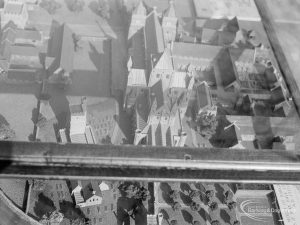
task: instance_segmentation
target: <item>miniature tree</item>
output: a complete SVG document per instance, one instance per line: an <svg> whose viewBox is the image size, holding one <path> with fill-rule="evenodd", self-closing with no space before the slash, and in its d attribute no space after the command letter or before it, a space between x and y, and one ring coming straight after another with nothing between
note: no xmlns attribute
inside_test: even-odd
<svg viewBox="0 0 300 225"><path fill-rule="evenodd" d="M46 184L45 180L35 179L33 180L32 181L32 189L34 190L41 191L45 189L46 185Z"/></svg>
<svg viewBox="0 0 300 225"><path fill-rule="evenodd" d="M39 113L37 121L36 126L41 128L42 127L46 125L47 121L46 117L40 113Z"/></svg>
<svg viewBox="0 0 300 225"><path fill-rule="evenodd" d="M225 195L224 202L226 204L227 204L232 201L233 197L233 195L232 191L229 190L225 192L224 197Z"/></svg>
<svg viewBox="0 0 300 225"><path fill-rule="evenodd" d="M60 224L62 221L64 217L64 215L57 210L56 210L51 213L50 214L49 216L45 215L43 217L40 221L41 224L45 225Z"/></svg>
<svg viewBox="0 0 300 225"><path fill-rule="evenodd" d="M218 121L215 115L211 114L207 112L202 112L197 116L196 120L197 130L200 134L202 136L207 139L211 139L212 137L216 132L217 127L218 125Z"/></svg>
<svg viewBox="0 0 300 225"><path fill-rule="evenodd" d="M104 19L109 19L110 17L110 6L108 0L98 0L98 9L97 9L101 17L106 18Z"/></svg>
<svg viewBox="0 0 300 225"><path fill-rule="evenodd" d="M81 218L76 218L78 219L74 219L70 221L70 225L86 225L87 223L86 224L85 219Z"/></svg>
<svg viewBox="0 0 300 225"><path fill-rule="evenodd" d="M174 199L174 201L179 199L179 192L176 190L172 190L169 192L169 196L173 201Z"/></svg>
<svg viewBox="0 0 300 225"><path fill-rule="evenodd" d="M189 193L189 197L192 199L199 198L200 196L200 192L195 190L193 190Z"/></svg>
<svg viewBox="0 0 300 225"><path fill-rule="evenodd" d="M1 123L3 124L0 124L0 140L10 140L15 138L16 136L15 131L13 129L12 130L8 124Z"/></svg>
<svg viewBox="0 0 300 225"><path fill-rule="evenodd" d="M178 225L178 221L176 220L172 220L170 223L170 225Z"/></svg>
<svg viewBox="0 0 300 225"><path fill-rule="evenodd" d="M106 135L106 137L101 139L101 143L107 145L108 145L112 144L111 139L112 138L108 135Z"/></svg>
<svg viewBox="0 0 300 225"><path fill-rule="evenodd" d="M221 223L217 220L215 220L211 222L211 225L221 225Z"/></svg>
<svg viewBox="0 0 300 225"><path fill-rule="evenodd" d="M62 6L61 4L54 0L42 0L40 4L39 5L40 7L45 9L49 14L55 14L57 10L61 8Z"/></svg>
<svg viewBox="0 0 300 225"><path fill-rule="evenodd" d="M209 190L205 192L206 197L208 200L209 201L213 198L215 194L214 190Z"/></svg>
<svg viewBox="0 0 300 225"><path fill-rule="evenodd" d="M216 211L219 207L217 202L212 202L209 206L211 210L212 211Z"/></svg>
<svg viewBox="0 0 300 225"><path fill-rule="evenodd" d="M241 224L240 221L236 220L237 221L234 221L233 225L240 225Z"/></svg>
<svg viewBox="0 0 300 225"><path fill-rule="evenodd" d="M68 8L71 10L69 11L76 12L81 12L83 9L85 4L84 0L68 0L67 2Z"/></svg>
<svg viewBox="0 0 300 225"><path fill-rule="evenodd" d="M199 211L201 209L200 204L196 203L197 202L192 202L190 206L191 210L194 211Z"/></svg>
<svg viewBox="0 0 300 225"><path fill-rule="evenodd" d="M133 197L136 199L141 201L145 201L150 198L150 193L146 188L142 186L142 187L139 188L135 196Z"/></svg>
<svg viewBox="0 0 300 225"><path fill-rule="evenodd" d="M237 206L237 203L233 201L229 203L228 202L228 207L230 210L234 210Z"/></svg>
<svg viewBox="0 0 300 225"><path fill-rule="evenodd" d="M181 204L178 202L174 202L172 206L172 209L175 211L179 211L181 208Z"/></svg>

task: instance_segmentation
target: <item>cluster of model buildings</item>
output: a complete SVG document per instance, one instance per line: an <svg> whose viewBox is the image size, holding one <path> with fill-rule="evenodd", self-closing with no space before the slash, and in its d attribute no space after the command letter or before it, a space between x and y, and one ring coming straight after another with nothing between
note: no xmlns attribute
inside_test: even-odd
<svg viewBox="0 0 300 225"><path fill-rule="evenodd" d="M129 31L129 41L128 80L124 103L126 110L132 114L135 133L134 145L145 144L157 146L170 146L211 147L211 143L195 133L189 124L202 112L218 116L225 116L227 120L235 130L236 136L236 148L283 148L293 150L297 145L296 141L299 131L299 120L296 115L292 99L280 72L258 14L252 13L253 17L249 18L242 15L236 16L229 14L219 17L202 8L209 7L205 1L193 1L196 12L195 18L182 18L177 16L178 11L182 10L180 3L170 1L168 7L164 10L140 2L133 13ZM256 127L255 120L265 122L269 128L269 134ZM267 136L271 136L271 144L259 143ZM251 5L250 10L255 11L255 5ZM221 109L227 112L220 113Z"/></svg>

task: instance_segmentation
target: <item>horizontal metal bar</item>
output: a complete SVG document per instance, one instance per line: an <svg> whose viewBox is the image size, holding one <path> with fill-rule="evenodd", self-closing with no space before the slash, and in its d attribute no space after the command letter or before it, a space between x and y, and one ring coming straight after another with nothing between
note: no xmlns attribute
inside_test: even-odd
<svg viewBox="0 0 300 225"><path fill-rule="evenodd" d="M141 146L127 146L66 144L46 143L12 142L0 142L0 177L37 177L51 179L93 179L97 178L104 179L136 180L171 181L178 181L182 180L220 182L279 183L300 183L300 158L297 152L291 151L257 150L208 149L176 148ZM188 155L189 160L184 159Z"/></svg>

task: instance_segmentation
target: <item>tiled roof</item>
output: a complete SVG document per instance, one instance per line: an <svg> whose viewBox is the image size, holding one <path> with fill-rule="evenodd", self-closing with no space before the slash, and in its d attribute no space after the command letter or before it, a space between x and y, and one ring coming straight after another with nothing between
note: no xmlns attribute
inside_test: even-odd
<svg viewBox="0 0 300 225"><path fill-rule="evenodd" d="M284 94L281 86L278 86L278 87L274 89L271 91L271 95L272 103L274 104L278 104L283 102L287 99L286 98Z"/></svg>
<svg viewBox="0 0 300 225"><path fill-rule="evenodd" d="M165 49L163 54L161 56L157 62L154 66L155 69L164 70L172 70L174 69L173 64L171 57L171 53L169 49Z"/></svg>
<svg viewBox="0 0 300 225"><path fill-rule="evenodd" d="M238 81L237 77L236 76L234 66L228 50L226 49L222 54L221 60L218 60L218 64L219 68L222 72L222 76L220 76L220 77L223 87L225 87L225 88L233 83L233 82Z"/></svg>
<svg viewBox="0 0 300 225"><path fill-rule="evenodd" d="M146 75L146 71L143 69L131 69L130 73L129 71L127 86L136 86L145 87L147 86Z"/></svg>
<svg viewBox="0 0 300 225"><path fill-rule="evenodd" d="M132 68L139 69L145 69L146 65L145 61L145 57L144 40L144 32L140 31L136 33L135 33L132 38L132 45L130 49L129 50L129 55L131 56L132 60Z"/></svg>
<svg viewBox="0 0 300 225"><path fill-rule="evenodd" d="M39 56L39 52L37 48L36 47L28 46L19 46L15 45L10 47L10 51L11 55L15 55L28 56Z"/></svg>
<svg viewBox="0 0 300 225"><path fill-rule="evenodd" d="M146 16L147 12L145 7L143 1L139 1L138 5L137 6L134 10L132 14L135 15L142 15Z"/></svg>
<svg viewBox="0 0 300 225"><path fill-rule="evenodd" d="M16 34L16 38L25 39L33 40L38 41L42 40L41 39L41 33L39 31L35 30L30 30L18 29Z"/></svg>
<svg viewBox="0 0 300 225"><path fill-rule="evenodd" d="M164 15L165 17L176 18L177 18L176 15L176 13L174 5L174 1L172 0L168 3L170 4L169 7L166 11Z"/></svg>
<svg viewBox="0 0 300 225"><path fill-rule="evenodd" d="M145 38L146 42L145 44L146 50L149 56L152 54L156 54L161 53L164 51L164 41L162 28L158 18L158 16L154 9L147 17L145 27Z"/></svg>
<svg viewBox="0 0 300 225"><path fill-rule="evenodd" d="M213 29L204 28L202 31L202 35L201 40L203 42L205 42L217 45L218 35L218 31Z"/></svg>
<svg viewBox="0 0 300 225"><path fill-rule="evenodd" d="M10 3L5 4L4 11L4 13L17 14L21 14L22 11L24 6L26 5L18 3L14 3L8 2Z"/></svg>
<svg viewBox="0 0 300 225"><path fill-rule="evenodd" d="M66 72L71 73L73 70L74 49L74 45L73 34L69 27L65 24L61 25L61 26L56 28L54 33L50 41L47 57L55 57L54 65L52 65L52 71L54 71L59 68L61 68Z"/></svg>
<svg viewBox="0 0 300 225"><path fill-rule="evenodd" d="M137 118L136 116L137 122L136 120L137 125L137 129L143 130L146 127L148 118L149 112L148 92L144 92L139 95L136 102L136 110Z"/></svg>
<svg viewBox="0 0 300 225"><path fill-rule="evenodd" d="M91 126L93 133L95 136L95 143L100 144L103 138L106 138L107 134L111 139L119 120L119 109L118 102L114 99L107 99L100 102L90 105L87 106L87 124ZM110 140L113 141L113 139Z"/></svg>
<svg viewBox="0 0 300 225"><path fill-rule="evenodd" d="M238 62L245 63L254 64L254 60L255 50L251 49L247 49L231 48L230 50L229 48L230 55L232 59L233 62Z"/></svg>
<svg viewBox="0 0 300 225"><path fill-rule="evenodd" d="M164 96L162 84L162 82L161 80L159 81L151 87L150 91L152 92L150 94L151 100L155 106L156 110L157 110L164 106L165 102L164 100Z"/></svg>
<svg viewBox="0 0 300 225"><path fill-rule="evenodd" d="M187 73L185 72L175 72L172 77L171 80L170 84L170 88L185 88L187 87L187 83L186 81L187 77Z"/></svg>
<svg viewBox="0 0 300 225"><path fill-rule="evenodd" d="M205 59L214 60L219 54L222 48L223 47L217 46L213 46L198 44L189 43L185 43L175 42L173 45L172 51L173 57L176 56L183 57L187 57L199 59Z"/></svg>
<svg viewBox="0 0 300 225"><path fill-rule="evenodd" d="M207 106L212 106L211 98L210 95L208 86L204 83L199 84L201 85L196 86L197 93L198 107L201 109L205 108Z"/></svg>

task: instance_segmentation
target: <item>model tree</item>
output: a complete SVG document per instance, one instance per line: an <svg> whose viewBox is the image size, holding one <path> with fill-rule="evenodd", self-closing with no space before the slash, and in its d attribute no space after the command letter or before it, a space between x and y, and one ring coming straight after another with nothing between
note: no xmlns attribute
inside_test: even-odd
<svg viewBox="0 0 300 225"><path fill-rule="evenodd" d="M211 225L221 225L221 223L217 220L215 220L211 222Z"/></svg>
<svg viewBox="0 0 300 225"><path fill-rule="evenodd" d="M175 211L179 211L181 208L181 204L178 202L174 202L172 206L172 209Z"/></svg>
<svg viewBox="0 0 300 225"><path fill-rule="evenodd" d="M224 196L225 198L224 199L224 203L227 204L231 202L233 198L233 194L232 191L229 190L225 192Z"/></svg>
<svg viewBox="0 0 300 225"><path fill-rule="evenodd" d="M0 123L0 140L11 140L15 138L16 136L15 131L12 129L11 129L9 125L4 123L1 124L1 121Z"/></svg>
<svg viewBox="0 0 300 225"><path fill-rule="evenodd" d="M68 0L67 4L69 9L73 12L81 12L83 9L85 4L84 0Z"/></svg>
<svg viewBox="0 0 300 225"><path fill-rule="evenodd" d="M195 190L193 190L189 193L189 197L192 199L195 199L200 197L200 192Z"/></svg>
<svg viewBox="0 0 300 225"><path fill-rule="evenodd" d="M70 221L70 225L85 225L89 223L86 223L85 219L79 218L75 219L73 219Z"/></svg>
<svg viewBox="0 0 300 225"><path fill-rule="evenodd" d="M134 197L136 199L141 201L145 201L149 199L150 197L150 193L146 188L142 186L142 187L139 188L136 193Z"/></svg>
<svg viewBox="0 0 300 225"><path fill-rule="evenodd" d="M32 183L32 189L37 191L41 191L45 189L46 185L46 184L45 180L35 179L31 180L33 181L29 181L29 183Z"/></svg>
<svg viewBox="0 0 300 225"><path fill-rule="evenodd" d="M100 13L100 16L106 19L109 19L110 17L110 6L108 0L98 0L98 10L97 8L99 15Z"/></svg>
<svg viewBox="0 0 300 225"><path fill-rule="evenodd" d="M172 220L170 223L170 225L178 225L178 221L176 220Z"/></svg>
<svg viewBox="0 0 300 225"><path fill-rule="evenodd" d="M192 202L190 206L191 210L194 211L199 211L201 209L200 204L196 203L197 202Z"/></svg>
<svg viewBox="0 0 300 225"><path fill-rule="evenodd" d="M233 201L229 203L228 202L228 207L230 210L234 210L237 206L237 203Z"/></svg>
<svg viewBox="0 0 300 225"><path fill-rule="evenodd" d="M45 9L49 14L55 14L56 11L62 7L62 5L56 1L54 0L42 0L39 5L40 7Z"/></svg>
<svg viewBox="0 0 300 225"><path fill-rule="evenodd" d="M212 211L216 211L219 207L217 202L212 202L209 206L211 210Z"/></svg>
<svg viewBox="0 0 300 225"><path fill-rule="evenodd" d="M211 201L215 194L214 190L207 190L205 193L205 195L208 201Z"/></svg>
<svg viewBox="0 0 300 225"><path fill-rule="evenodd" d="M169 197L174 201L178 200L179 198L179 192L176 190L171 190L169 193Z"/></svg>
<svg viewBox="0 0 300 225"><path fill-rule="evenodd" d="M45 225L60 224L62 221L64 217L64 215L58 211L56 210L54 211L48 215L44 215L42 219L40 221L41 224Z"/></svg>
<svg viewBox="0 0 300 225"><path fill-rule="evenodd" d="M216 132L217 127L218 125L218 121L215 115L212 114L208 112L204 111L199 114L196 119L197 130L201 135L202 136L207 139L211 139L212 137Z"/></svg>

